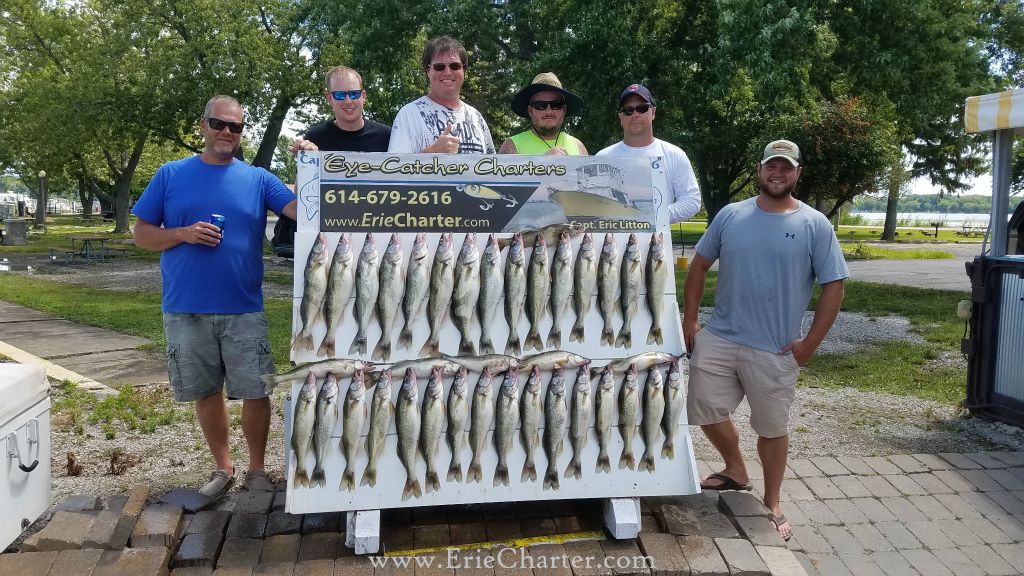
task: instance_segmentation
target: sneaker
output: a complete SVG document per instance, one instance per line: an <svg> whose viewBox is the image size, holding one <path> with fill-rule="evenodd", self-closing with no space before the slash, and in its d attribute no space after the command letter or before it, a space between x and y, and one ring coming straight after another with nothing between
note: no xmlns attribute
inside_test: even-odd
<svg viewBox="0 0 1024 576"><path fill-rule="evenodd" d="M246 473L244 483L247 490L254 492L274 492L274 487L273 482L264 470L250 470Z"/></svg>
<svg viewBox="0 0 1024 576"><path fill-rule="evenodd" d="M235 482L234 469L230 475L226 472L218 469L211 473L208 481L199 491L200 494L211 498L218 499L226 493Z"/></svg>

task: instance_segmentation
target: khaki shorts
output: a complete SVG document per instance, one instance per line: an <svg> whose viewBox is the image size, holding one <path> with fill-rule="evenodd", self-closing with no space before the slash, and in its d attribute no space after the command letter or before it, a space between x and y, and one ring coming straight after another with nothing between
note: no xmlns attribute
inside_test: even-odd
<svg viewBox="0 0 1024 576"><path fill-rule="evenodd" d="M268 335L268 324L263 312L240 314L193 314L165 313L163 317L167 344L168 371L174 397L178 401L193 401L226 390L229 399L259 399L267 396L260 376L275 373Z"/></svg>
<svg viewBox="0 0 1024 576"><path fill-rule="evenodd" d="M689 424L694 425L716 424L728 420L745 395L751 411L750 425L759 436L767 438L781 437L788 434L790 411L795 395L795 387L799 374L799 365L791 353L777 354L734 343L718 336L703 328L697 333L689 366L689 393L687 399L687 412Z"/></svg>

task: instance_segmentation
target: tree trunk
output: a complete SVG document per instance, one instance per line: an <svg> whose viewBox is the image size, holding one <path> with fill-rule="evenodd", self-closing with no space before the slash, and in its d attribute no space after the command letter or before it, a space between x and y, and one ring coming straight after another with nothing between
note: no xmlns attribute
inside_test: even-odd
<svg viewBox="0 0 1024 576"><path fill-rule="evenodd" d="M44 176L40 176L40 186L37 197L36 210L34 218L34 225L45 225L46 221L48 187L47 178Z"/></svg>
<svg viewBox="0 0 1024 576"><path fill-rule="evenodd" d="M114 201L115 223L114 233L130 233L128 205L131 191L131 185L145 145L148 135L144 133L138 137L131 155L126 160L119 170L118 177L115 181L115 196Z"/></svg>
<svg viewBox="0 0 1024 576"><path fill-rule="evenodd" d="M83 219L87 220L91 219L93 208L93 201L95 197L89 187L89 185L84 176L78 176L78 193L82 208L82 213Z"/></svg>
<svg viewBox="0 0 1024 576"><path fill-rule="evenodd" d="M898 200L903 178L892 174L889 179L887 206L886 207L886 215L881 239L884 241L894 241L896 232Z"/></svg>
<svg viewBox="0 0 1024 576"><path fill-rule="evenodd" d="M285 118L294 101L294 97L290 95L279 95L268 119L267 126L257 152L250 165L264 168L269 170Z"/></svg>

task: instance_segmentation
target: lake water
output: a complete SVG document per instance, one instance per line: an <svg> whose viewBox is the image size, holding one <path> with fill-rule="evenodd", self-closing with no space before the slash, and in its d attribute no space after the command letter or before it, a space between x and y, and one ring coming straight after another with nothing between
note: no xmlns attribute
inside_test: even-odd
<svg viewBox="0 0 1024 576"><path fill-rule="evenodd" d="M989 223L990 214L944 213L911 213L899 212L897 220L908 220L912 225L921 226L928 226L932 222L943 222L942 227L959 228L966 224L984 226ZM885 220L885 213L875 212L854 212L853 214L863 217L866 225L883 225Z"/></svg>

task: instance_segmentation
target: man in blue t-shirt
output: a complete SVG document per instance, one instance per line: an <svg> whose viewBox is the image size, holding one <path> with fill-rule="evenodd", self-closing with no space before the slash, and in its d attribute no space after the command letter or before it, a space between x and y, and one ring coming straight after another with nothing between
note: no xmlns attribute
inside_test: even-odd
<svg viewBox="0 0 1024 576"><path fill-rule="evenodd" d="M215 96L207 104L199 126L206 145L200 155L168 163L160 167L132 210L138 219L133 234L137 246L161 252L162 297L169 377L176 401L195 401L197 417L217 467L199 493L218 499L233 485L236 476L229 449L227 409L222 389L226 387L228 398L243 399L242 427L249 453L249 468L244 482L249 490L270 491L274 487L264 470L271 406L260 377L274 372L262 295L263 262L262 255L267 210L296 218L296 199L291 190L269 172L235 159L244 126L243 112L237 100L227 96ZM221 227L210 222L213 213L224 217Z"/></svg>
<svg viewBox="0 0 1024 576"><path fill-rule="evenodd" d="M812 357L838 315L844 295L844 279L850 276L832 226L824 215L791 196L801 173L799 147L790 141L778 140L768 144L756 168L760 195L725 207L712 222L698 244L685 281L683 330L687 350L691 353L687 405L688 422L699 426L722 456L725 468L701 480L702 490L750 490L749 478L740 449L738 431L730 416L745 396L751 409L750 425L759 436L757 447L764 473L764 502L781 537L788 541L793 531L780 508L780 492L787 461L789 416L800 366ZM708 268L718 259L719 264L714 313L703 331L697 320ZM801 336L801 324L816 281L823 286L812 324L805 336Z"/></svg>

